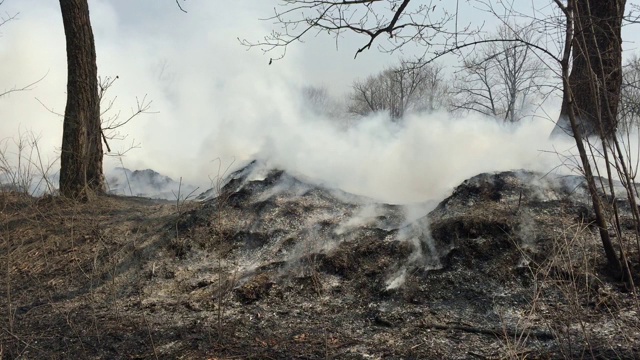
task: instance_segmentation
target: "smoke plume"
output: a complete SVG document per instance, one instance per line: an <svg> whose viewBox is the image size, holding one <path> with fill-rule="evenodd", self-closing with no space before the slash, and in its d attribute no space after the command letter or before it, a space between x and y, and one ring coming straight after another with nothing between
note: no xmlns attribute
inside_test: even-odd
<svg viewBox="0 0 640 360"><path fill-rule="evenodd" d="M124 1L94 1L90 3L97 48L99 73L103 76L120 76L110 92L116 99L114 110L126 118L142 96L153 100L152 113L140 117L121 130L126 139L109 143L117 151L123 151L134 145L124 158L107 158L107 170L122 166L131 169L152 169L162 174L206 189L215 178L256 158L318 182L388 203L414 203L442 198L461 181L480 172L524 168L548 172L558 163L556 156L541 151L554 151L554 146L547 138L554 124L551 120L533 117L516 126L506 126L495 120L471 115L459 119L445 113L411 114L400 124L391 123L384 114L376 114L345 129L339 120L325 118L305 108L301 95L302 87L322 81L330 90L345 89L352 79L374 73L396 59L367 55L353 61L349 39L344 42L344 51L337 53L331 44L319 40L291 49L284 59L269 65L269 58L258 51L248 51L238 44L237 37L254 38L269 31L258 18L269 11L265 4L251 9L231 2L224 13L233 13L235 17L221 17L219 5L191 3L188 16L174 8L174 4L143 6ZM63 119L54 113L64 112L66 73L64 35L59 10L54 3L42 4L33 0L7 1L0 10L20 13L18 19L3 26L0 41L0 85L6 89L46 76L29 91L16 93L0 99L0 130L3 137L9 137L21 131L33 131L40 135L40 147L48 158L55 158L59 151ZM335 64L334 71L318 75L310 69L326 67L327 62ZM569 143L555 146L565 149Z"/></svg>

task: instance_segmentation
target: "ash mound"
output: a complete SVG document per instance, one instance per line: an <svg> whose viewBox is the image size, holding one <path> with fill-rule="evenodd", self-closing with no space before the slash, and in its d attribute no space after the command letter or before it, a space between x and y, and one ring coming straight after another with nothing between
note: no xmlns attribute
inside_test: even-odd
<svg viewBox="0 0 640 360"><path fill-rule="evenodd" d="M228 246L235 262L245 264L247 278L267 271L275 278L287 273L306 273L309 269L308 265L312 263L328 275L351 278L362 286L380 291L386 287L384 280L406 261L428 263L429 259L419 256L427 246L425 233L416 228L414 239L400 239L399 234L407 232L406 208L395 205L377 204L373 200L303 181L281 170L269 169L254 161L246 167L232 174L217 196L204 201L203 206L187 214L180 223L180 228L184 231L205 226L216 236L217 240ZM371 272L367 278L358 277L363 267L368 267ZM371 283L374 273L379 276Z"/></svg>
<svg viewBox="0 0 640 360"><path fill-rule="evenodd" d="M175 200L179 194L181 199L192 192L198 190L194 186L176 181L151 169L139 170L130 170L126 168L115 168L107 175L106 180L109 194L118 195L144 197L154 199Z"/></svg>
<svg viewBox="0 0 640 360"><path fill-rule="evenodd" d="M259 163L253 162L230 176L215 198L210 190L199 197L204 205L183 218L180 225L184 230L199 226L216 226L221 239L229 242L252 262L291 264L311 254L321 259L321 270L330 273L344 275L360 272L361 255L349 254L341 269L334 259L346 253L364 251L374 257L389 255L394 259L378 259L380 274L389 277L396 272L441 270L460 264L476 269L485 269L490 276L505 275L505 268L516 268L528 255L523 249L530 252L544 251L545 243L561 225L567 225L565 220L586 223L593 218L583 180L577 176L551 177L523 170L479 175L467 180L435 207L430 203L407 206L377 203L373 200L307 182L278 169L270 169ZM494 264L504 268L492 269L487 265L505 253L514 258L511 264ZM386 288L394 288L399 282L387 281ZM382 282L377 281L378 290L386 289Z"/></svg>

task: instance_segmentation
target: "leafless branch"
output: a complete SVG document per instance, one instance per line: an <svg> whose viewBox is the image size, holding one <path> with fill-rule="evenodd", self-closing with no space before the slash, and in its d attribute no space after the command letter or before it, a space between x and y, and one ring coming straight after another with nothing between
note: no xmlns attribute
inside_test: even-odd
<svg viewBox="0 0 640 360"><path fill-rule="evenodd" d="M175 0L176 2L176 4L181 11L185 13L187 13L187 11L180 5L179 0Z"/></svg>
<svg viewBox="0 0 640 360"><path fill-rule="evenodd" d="M45 104L38 98L36 97L35 99L49 112L55 115L60 117L64 117L64 114L59 113L55 111L51 108L49 107Z"/></svg>
<svg viewBox="0 0 640 360"><path fill-rule="evenodd" d="M443 10L435 15L441 5L433 1L426 3L407 0L283 0L279 7L274 8L274 15L263 20L272 21L281 27L260 41L238 40L247 47L259 47L265 52L279 48L285 50L292 43L303 40L306 36L323 33L330 34L337 38L347 31L366 37L365 44L357 49L354 56L372 47L382 35L386 35L391 46L386 49L379 44L381 50L393 52L411 41L429 47L436 36L446 34L453 36L453 33L448 33L445 27L455 16Z"/></svg>
<svg viewBox="0 0 640 360"><path fill-rule="evenodd" d="M13 88L3 91L5 92L0 93L0 97L16 92L32 90L34 86L40 82L48 75L48 70L47 73L37 80L33 82L21 87L18 87L14 86Z"/></svg>
<svg viewBox="0 0 640 360"><path fill-rule="evenodd" d="M100 112L102 128L101 129L101 137L107 149L107 154L111 154L112 150L109 144L109 140L123 140L127 137L120 134L119 129L126 125L135 118L141 115L155 113L150 111L151 107L152 101L147 99L147 94L140 99L136 97L136 108L131 109L131 113L126 119L122 120L120 111L111 114L117 99L117 96L108 100L106 95L109 90L119 78L118 76L112 77L99 77L99 96L101 107L101 112ZM115 156L121 156L130 150L139 146L132 143L131 147L124 151L119 151Z"/></svg>
<svg viewBox="0 0 640 360"><path fill-rule="evenodd" d="M4 25L10 21L15 20L19 14L19 13L12 14L14 15L7 14L4 16L0 17L0 27ZM0 5L4 4L4 0L2 1L0 1Z"/></svg>

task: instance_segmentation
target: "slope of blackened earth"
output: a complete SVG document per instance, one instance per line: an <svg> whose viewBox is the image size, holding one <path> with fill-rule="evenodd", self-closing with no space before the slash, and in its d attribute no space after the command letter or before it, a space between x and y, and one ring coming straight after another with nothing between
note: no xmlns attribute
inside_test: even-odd
<svg viewBox="0 0 640 360"><path fill-rule="evenodd" d="M265 169L254 163L231 175L217 196L198 203L157 204L134 198L110 198L98 204L79 205L4 196L2 259L11 260L1 285L12 296L2 298L2 324L2 352L6 358L234 358L359 359L638 358L640 331L636 302L632 294L603 271L603 255L582 181L578 177L552 178L525 171L481 174L464 182L428 215L416 218L414 208L387 205L306 182L278 170ZM623 212L622 223L631 226L631 215Z"/></svg>

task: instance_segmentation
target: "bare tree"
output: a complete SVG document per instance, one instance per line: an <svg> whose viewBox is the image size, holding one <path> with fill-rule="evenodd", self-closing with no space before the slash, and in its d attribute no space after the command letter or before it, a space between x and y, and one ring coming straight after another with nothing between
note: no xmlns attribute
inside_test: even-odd
<svg viewBox="0 0 640 360"><path fill-rule="evenodd" d="M116 99L105 102L105 93L119 77L106 77L99 82L97 74L97 63L94 39L91 25L87 0L60 0L60 4L66 40L68 70L67 101L64 115L60 178L60 191L63 196L84 200L88 200L91 195L99 195L105 192L105 182L103 172L103 142L110 153L108 139L122 139L118 130L140 114L148 113L151 103L146 97L137 100L137 107L128 118L121 119L119 113L110 113ZM105 105L101 111L101 102Z"/></svg>
<svg viewBox="0 0 640 360"><path fill-rule="evenodd" d="M623 78L621 88L621 92L619 110L620 125L625 132L629 132L632 128L640 126L640 59L638 56L634 56L623 66Z"/></svg>
<svg viewBox="0 0 640 360"><path fill-rule="evenodd" d="M422 64L418 66L408 61L401 61L400 65L389 68L376 75L370 76L363 81L354 82L350 99L349 112L356 115L365 116L374 112L388 112L393 121L399 121L408 111L434 111L441 107L447 92L443 68L436 64Z"/></svg>
<svg viewBox="0 0 640 360"><path fill-rule="evenodd" d="M599 126L603 127L605 137L615 136L622 79L622 41L621 32L626 0L578 0L570 1L564 6L560 0L554 0L559 6L567 9L573 19L574 37L571 46L572 53L571 60L570 84L576 107L576 113L579 123L578 129L586 136L596 135L601 132ZM567 89L565 89L560 117L553 132L554 135L573 131L568 120L568 108L572 105L567 97Z"/></svg>
<svg viewBox="0 0 640 360"><path fill-rule="evenodd" d="M372 75L368 77L363 81L355 81L352 86L352 92L350 96L350 102L347 110L352 114L359 116L366 116L374 112L389 111L392 118L395 118L392 114L398 111L395 109L391 109L392 105L390 99L389 93L393 91L391 82L389 78L393 76L393 70L386 70L381 73L376 75Z"/></svg>
<svg viewBox="0 0 640 360"><path fill-rule="evenodd" d="M326 87L322 86L306 86L302 88L302 97L304 105L313 113L328 119L341 121L345 120L347 113L344 102L337 99L330 94Z"/></svg>
<svg viewBox="0 0 640 360"><path fill-rule="evenodd" d="M448 108L451 100L450 97L450 88L446 73L445 72L445 67L438 63L432 62L432 63L421 65L423 73L422 85L419 88L420 93L418 94L415 109L420 112L432 112L434 111Z"/></svg>
<svg viewBox="0 0 640 360"><path fill-rule="evenodd" d="M586 0L568 0L567 5L558 0L554 0L566 17L566 29L565 44L561 62L563 86L563 102L560 119L554 130L566 125L561 131L568 131L575 139L596 218L595 222L599 231L609 270L614 274L624 279L635 294L635 288L622 237L620 220L614 184L614 175L623 185L634 217L636 232L636 242L640 250L640 214L636 200L638 196L629 159L616 135L618 107L621 79L621 72L615 63L621 59L621 46L620 29L623 18L624 1L616 0L595 6ZM600 146L593 146L587 137L596 134L600 140ZM610 225L618 241L618 256L609 231ZM604 170L598 167L596 153L605 161ZM618 84L617 90L602 82L608 79ZM611 202L604 202L599 192L609 193ZM606 178L596 178L595 174L599 175L604 171ZM616 8L615 15L610 13L615 2ZM609 102L614 100L617 103L613 107ZM590 154L586 151L585 142L589 147ZM609 11L607 19L601 18ZM607 48L601 48L606 44Z"/></svg>
<svg viewBox="0 0 640 360"><path fill-rule="evenodd" d="M60 0L60 4L64 27L66 40L68 70L67 101L64 116L61 158L60 189L62 195L73 198L86 199L92 194L102 194L105 190L105 185L102 166L103 160L102 138L95 45L89 13L89 8L87 0Z"/></svg>
<svg viewBox="0 0 640 360"><path fill-rule="evenodd" d="M451 107L454 111L475 112L502 119L506 122L518 122L524 115L524 111L534 97L540 94L541 83L545 80L547 73L545 66L530 47L525 44L537 42L533 32L526 28L515 25L504 25L500 26L493 39L520 38L525 42L488 42L480 45L475 54L464 59L462 68L457 72L456 80L452 90L454 94Z"/></svg>
<svg viewBox="0 0 640 360"><path fill-rule="evenodd" d="M331 100L327 90L325 87L315 86L306 86L302 88L302 95L305 105L309 107L313 112L317 114L321 114L326 113L328 109L331 105Z"/></svg>

